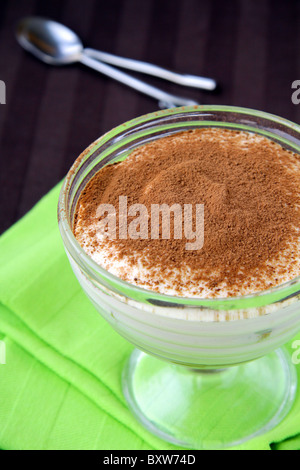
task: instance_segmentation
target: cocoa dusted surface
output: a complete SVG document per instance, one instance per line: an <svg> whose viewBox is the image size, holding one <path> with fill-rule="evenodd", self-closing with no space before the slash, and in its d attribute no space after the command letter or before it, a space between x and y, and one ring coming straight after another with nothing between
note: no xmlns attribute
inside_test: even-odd
<svg viewBox="0 0 300 470"><path fill-rule="evenodd" d="M229 130L204 128L179 133L159 139L135 150L125 161L103 168L90 181L78 200L78 216L73 232L84 248L88 238L88 254L99 253L101 259L114 263L115 258L125 261L128 266L135 266L138 259L149 273L150 278L163 281L172 271L172 287L182 295L186 288L186 272L190 273L188 283L197 287L196 294L201 296L206 287L215 295L221 292L224 282L230 295L236 295L243 290L262 290L276 285L298 275L300 212L300 157L268 139L249 133ZM187 222L197 228L196 204L204 204L204 245L186 248L186 214L182 215L182 208L188 205L192 208ZM180 218L171 215L170 236L163 237L162 219L152 213L153 204L162 207L165 203L173 210L179 209ZM129 206L141 204L147 215L142 221L140 211L133 216L124 216L124 210L119 208L119 200L125 196ZM107 205L114 206L116 216L114 237L107 235ZM127 235L128 229L138 214L139 220L134 236ZM100 204L106 211L99 217ZM153 236L152 227L157 227L157 236ZM122 279L127 280L128 273L125 269ZM124 222L127 228L124 237ZM136 279L137 284L143 281Z"/></svg>
<svg viewBox="0 0 300 470"><path fill-rule="evenodd" d="M0 79L6 83L6 104L0 107L0 233L5 230L31 209L36 202L64 177L76 157L96 138L116 125L140 115L157 110L157 102L80 65L55 68L42 63L21 49L14 38L14 27L19 18L30 15L46 16L66 24L80 35L85 45L120 55L151 62L181 72L210 76L218 80L221 88L214 94L168 84L162 80L134 74L163 89L192 98L204 104L218 104L251 107L279 115L296 122L300 122L300 106L293 105L291 99L291 83L299 78L300 63L298 41L298 27L300 20L300 3L296 0L231 0L227 2L223 0L104 0L1 0L0 5Z"/></svg>

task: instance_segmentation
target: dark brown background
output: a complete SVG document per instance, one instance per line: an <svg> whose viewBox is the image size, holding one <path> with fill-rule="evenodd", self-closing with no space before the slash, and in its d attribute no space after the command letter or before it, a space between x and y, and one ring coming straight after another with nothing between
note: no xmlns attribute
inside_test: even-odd
<svg viewBox="0 0 300 470"><path fill-rule="evenodd" d="M291 83L300 77L300 4L298 0L78 0L0 0L0 79L5 81L7 89L7 104L0 107L0 231L5 230L32 207L44 194L63 178L73 161L84 148L104 132L126 120L157 109L157 102L80 65L57 68L45 65L21 49L15 40L14 29L17 20L28 15L41 15L60 21L74 29L81 37L85 45L121 55L151 62L182 72L216 77L221 86L220 92L213 94L179 87L144 75L144 79L171 92L189 96L204 104L224 104L251 107L277 114L296 122L300 122L300 107L291 103Z"/></svg>

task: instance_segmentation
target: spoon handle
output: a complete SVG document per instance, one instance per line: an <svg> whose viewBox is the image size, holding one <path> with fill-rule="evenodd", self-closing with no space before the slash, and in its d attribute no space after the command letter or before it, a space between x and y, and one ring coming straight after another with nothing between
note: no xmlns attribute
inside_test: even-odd
<svg viewBox="0 0 300 470"><path fill-rule="evenodd" d="M87 55L106 63L128 69L134 71L143 73L164 79L180 85L198 88L211 91L215 89L217 85L216 81L213 79L199 76L176 73L153 64L128 58L118 56L90 48L85 48L84 51Z"/></svg>
<svg viewBox="0 0 300 470"><path fill-rule="evenodd" d="M170 94L159 89L142 81L135 78L98 60L96 60L88 55L83 53L79 60L79 61L87 66L96 70L124 84L158 100L162 104L166 107L187 106L199 105L196 101L189 99Z"/></svg>

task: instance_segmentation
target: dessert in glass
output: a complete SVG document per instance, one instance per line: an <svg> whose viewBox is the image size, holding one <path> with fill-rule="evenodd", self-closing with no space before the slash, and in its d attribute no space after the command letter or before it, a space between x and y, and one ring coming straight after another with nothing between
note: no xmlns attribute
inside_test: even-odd
<svg viewBox="0 0 300 470"><path fill-rule="evenodd" d="M171 443L193 449L218 449L237 445L272 429L287 415L293 405L297 384L295 368L290 357L282 346L294 337L300 328L300 223L298 190L300 179L300 127L282 118L250 109L225 106L195 106L160 111L137 118L110 131L90 145L77 159L67 175L60 194L58 210L59 226L65 249L73 270L85 293L99 312L116 331L136 347L128 361L122 376L123 389L128 405L138 420L151 432ZM153 228L151 207L171 206L174 218L167 236L163 237L163 215L155 219L158 226L150 235L145 228ZM187 205L200 209L188 217L190 230L176 231L174 204L184 212ZM142 211L138 204L146 208L147 218L134 220ZM120 208L109 213L119 203L126 203L126 211ZM127 224L134 226L130 237L124 229Z"/></svg>

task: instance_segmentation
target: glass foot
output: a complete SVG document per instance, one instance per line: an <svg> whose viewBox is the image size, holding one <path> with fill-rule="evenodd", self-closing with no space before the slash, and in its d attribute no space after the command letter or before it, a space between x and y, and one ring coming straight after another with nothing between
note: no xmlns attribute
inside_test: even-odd
<svg viewBox="0 0 300 470"><path fill-rule="evenodd" d="M194 449L219 449L238 445L275 427L285 416L291 408L295 395L297 383L296 373L290 357L284 350L280 349L258 360L221 370L196 370L165 362L136 350L132 354L123 372L123 390L130 408L136 417L149 431L163 439L179 446Z"/></svg>

